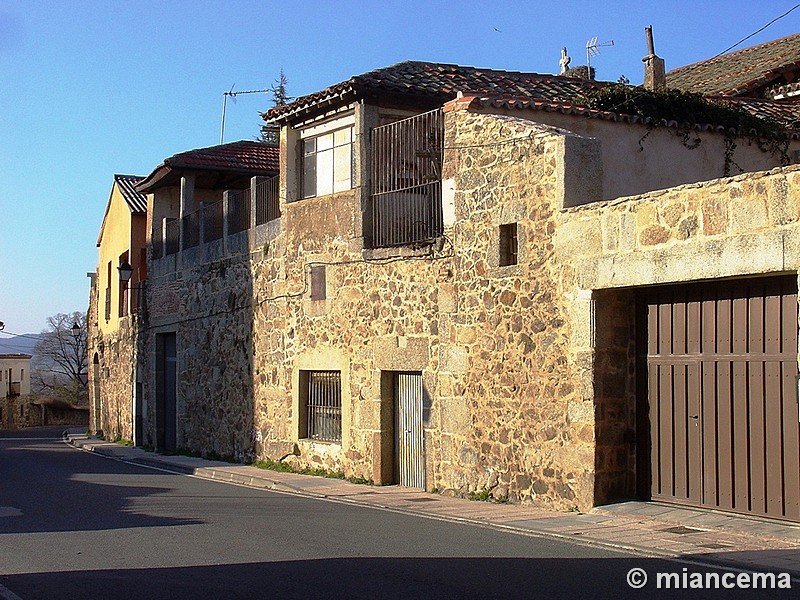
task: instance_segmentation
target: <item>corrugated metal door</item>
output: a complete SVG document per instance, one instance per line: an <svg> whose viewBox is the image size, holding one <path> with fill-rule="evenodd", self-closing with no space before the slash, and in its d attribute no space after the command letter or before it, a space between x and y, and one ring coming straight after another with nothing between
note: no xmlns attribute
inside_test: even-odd
<svg viewBox="0 0 800 600"><path fill-rule="evenodd" d="M798 423L797 358L798 309L796 276L677 286L655 290L646 294L648 349L647 366L651 451L651 497L711 508L800 521L800 427Z"/></svg>
<svg viewBox="0 0 800 600"><path fill-rule="evenodd" d="M421 373L405 373L397 372L395 376L396 453L398 472L398 483L404 486L420 488L425 488L424 471L423 399L423 382Z"/></svg>

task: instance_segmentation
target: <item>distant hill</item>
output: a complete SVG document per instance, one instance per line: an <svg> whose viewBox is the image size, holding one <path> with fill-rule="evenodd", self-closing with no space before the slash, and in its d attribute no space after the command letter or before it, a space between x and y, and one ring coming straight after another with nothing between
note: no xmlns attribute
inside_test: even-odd
<svg viewBox="0 0 800 600"><path fill-rule="evenodd" d="M0 333L0 354L26 354L33 355L33 350L39 338L39 334L29 334L6 337Z"/></svg>

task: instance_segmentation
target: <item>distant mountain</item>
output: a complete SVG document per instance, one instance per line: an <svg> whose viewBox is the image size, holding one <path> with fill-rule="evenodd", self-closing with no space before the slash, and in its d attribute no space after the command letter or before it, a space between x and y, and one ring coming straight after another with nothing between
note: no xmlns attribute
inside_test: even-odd
<svg viewBox="0 0 800 600"><path fill-rule="evenodd" d="M24 354L33 355L33 350L39 338L39 334L29 334L6 337L0 333L0 354Z"/></svg>

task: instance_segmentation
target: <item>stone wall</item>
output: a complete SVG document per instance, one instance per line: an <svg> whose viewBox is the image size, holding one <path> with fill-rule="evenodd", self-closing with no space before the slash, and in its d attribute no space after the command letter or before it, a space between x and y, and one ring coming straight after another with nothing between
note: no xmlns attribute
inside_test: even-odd
<svg viewBox="0 0 800 600"><path fill-rule="evenodd" d="M596 415L596 477L595 504L645 493L647 465L637 465L637 444L650 443L637 437L637 431L647 430L637 419L646 419L647 406L637 399L636 377L637 357L645 354L643 339L637 339L636 292L652 285L787 273L797 274L800 269L800 245L797 241L800 230L800 167L794 166L676 187L666 190L560 211L554 242L554 261L562 267L564 288L572 295L592 297L588 306L576 303L571 313L572 330L591 331L593 351L586 351L586 369L593 373L591 389ZM573 343L571 351L582 351Z"/></svg>
<svg viewBox="0 0 800 600"><path fill-rule="evenodd" d="M561 508L591 506L593 483L593 416L590 402L585 402L581 394L580 361L565 351L574 335L569 322L569 300L562 289L560 268L553 260L553 235L564 194L564 133L512 116L482 115L456 110L448 114L445 146L454 150L445 154L444 177L454 179L455 224L451 235L457 252L453 277L455 300L442 331L447 355L464 357L439 373L442 412L447 414L447 424L442 430L441 481L461 492L489 489L494 496L549 504ZM517 223L519 254L518 265L499 266L499 225Z"/></svg>
<svg viewBox="0 0 800 600"><path fill-rule="evenodd" d="M800 264L800 243L796 234L800 220L800 204L797 191L800 180L800 167L793 166L692 184L567 210L561 214L555 241L564 265L568 263L575 266L572 285L581 289L597 289L647 285L758 274L795 272ZM573 244L576 238L584 241L580 245Z"/></svg>
<svg viewBox="0 0 800 600"><path fill-rule="evenodd" d="M88 345L90 405L90 428L96 433L101 434L108 439L134 440L134 400L136 388L137 328L140 322L140 316L132 315L119 320L117 330L104 334L96 327L90 326L90 336ZM100 398L96 405L93 396L95 389ZM99 363L93 363L96 355ZM93 313L90 309L90 320Z"/></svg>
<svg viewBox="0 0 800 600"><path fill-rule="evenodd" d="M178 445L197 452L246 460L254 458L287 459L297 466L324 468L382 483L394 483L391 373L399 371L423 372L426 488L450 494L490 493L494 498L585 510L599 502L636 494L636 287L659 283L797 270L800 255L795 228L798 221L797 169L747 175L567 209L564 204L578 204L581 162L570 159L598 147L577 135L514 116L477 113L456 102L446 111L443 177L446 234L439 244L417 248L362 250L362 190L287 203L286 180L279 226L240 234L241 240L196 251L179 272L171 256L156 262L150 272L146 423L149 439L154 438L155 334L174 331L178 341ZM342 443L326 443L302 438L300 374L304 370L339 370L342 383ZM501 267L501 225L517 224L517 263ZM311 268L324 268L326 286L312 299Z"/></svg>

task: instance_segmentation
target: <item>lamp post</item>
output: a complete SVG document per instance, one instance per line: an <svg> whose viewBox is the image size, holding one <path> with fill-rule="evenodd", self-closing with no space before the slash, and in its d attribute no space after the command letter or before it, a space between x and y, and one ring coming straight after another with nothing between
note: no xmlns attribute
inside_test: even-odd
<svg viewBox="0 0 800 600"><path fill-rule="evenodd" d="M76 343L80 344L80 340L83 332L81 327L76 320L73 324L70 330L72 335L76 339ZM86 387L88 383L88 372L84 372L79 367L79 371L77 375L79 383L84 387ZM78 390L76 400L77 404L80 404L80 390Z"/></svg>

